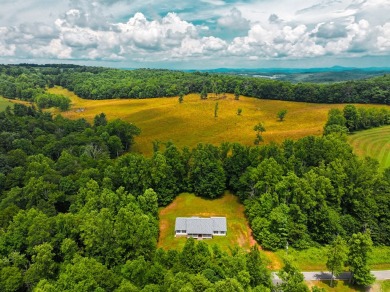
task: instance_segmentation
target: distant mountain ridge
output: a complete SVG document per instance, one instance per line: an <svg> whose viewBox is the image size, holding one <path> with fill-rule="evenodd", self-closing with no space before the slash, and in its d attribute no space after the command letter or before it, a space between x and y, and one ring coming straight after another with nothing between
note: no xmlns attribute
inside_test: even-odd
<svg viewBox="0 0 390 292"><path fill-rule="evenodd" d="M364 79L390 73L390 67L370 67L364 68L352 67L332 66L334 67L310 68L220 68L204 70L184 70L187 72L205 72L217 74L222 74L241 75L251 77L263 78L277 80L289 81L295 83L301 82L324 83L328 83Z"/></svg>
<svg viewBox="0 0 390 292"><path fill-rule="evenodd" d="M334 66L332 67L323 67L301 68L221 68L198 70L191 69L189 70L184 70L182 71L195 72L197 71L202 72L224 73L231 72L249 72L270 73L291 73L289 74L296 73L309 73L328 72L332 72L355 71L368 71L372 72L382 71L390 72L390 67L352 67Z"/></svg>

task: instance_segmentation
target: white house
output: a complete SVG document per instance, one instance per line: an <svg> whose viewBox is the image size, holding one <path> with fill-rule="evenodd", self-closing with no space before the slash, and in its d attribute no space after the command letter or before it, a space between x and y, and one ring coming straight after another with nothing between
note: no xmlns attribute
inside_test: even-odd
<svg viewBox="0 0 390 292"><path fill-rule="evenodd" d="M182 236L191 237L200 239L207 238L211 238L214 236L226 236L227 230L227 224L226 217L212 217L208 218L192 217L177 217L175 225L175 237Z"/></svg>

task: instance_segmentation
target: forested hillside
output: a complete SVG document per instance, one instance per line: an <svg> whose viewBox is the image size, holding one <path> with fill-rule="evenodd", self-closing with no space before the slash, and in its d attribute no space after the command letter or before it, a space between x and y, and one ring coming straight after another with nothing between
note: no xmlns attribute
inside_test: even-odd
<svg viewBox="0 0 390 292"><path fill-rule="evenodd" d="M158 207L167 205L181 192L192 192L207 198L219 197L227 188L237 194L246 207L246 213L257 241L266 249L282 248L288 243L296 248L331 243L337 233L347 239L356 233L370 230L372 239L376 245L390 245L390 168L379 173L377 161L369 159L362 160L353 154L351 148L339 132L321 137L308 137L295 141L287 140L281 145L272 144L254 147L225 143L218 147L201 143L194 149L179 149L172 143L156 145L154 155L149 158L130 152L133 139L140 132L136 126L117 120L107 122L104 114L96 116L92 125L83 120L70 120L21 105L15 105L14 109L0 113L0 236L0 283L5 291L31 290L35 287L41 291L89 291L97 289L108 291L178 291L185 286L196 291L241 291L245 290L268 291L271 287L270 276L265 262L255 248L249 253L233 249L231 256L214 247L211 251L204 242L196 244L190 239L181 252L156 250L158 231Z"/></svg>
<svg viewBox="0 0 390 292"><path fill-rule="evenodd" d="M59 85L73 91L82 98L91 99L134 98L146 98L170 96L177 96L181 94L211 92L221 96L225 93L234 93L257 98L324 103L369 103L390 104L390 76L386 75L365 80L352 81L328 84L301 83L293 84L289 82L279 81L233 75L213 74L196 72L188 73L178 71L143 69L129 71L125 70L67 65L0 65L0 95L9 98L17 98L25 100L34 100L44 93L44 88Z"/></svg>

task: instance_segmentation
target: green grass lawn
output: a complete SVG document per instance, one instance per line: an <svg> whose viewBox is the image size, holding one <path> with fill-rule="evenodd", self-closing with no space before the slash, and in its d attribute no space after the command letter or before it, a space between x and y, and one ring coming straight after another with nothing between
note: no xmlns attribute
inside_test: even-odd
<svg viewBox="0 0 390 292"><path fill-rule="evenodd" d="M6 99L0 96L0 112L5 110L7 106L13 107L12 106L14 105Z"/></svg>
<svg viewBox="0 0 390 292"><path fill-rule="evenodd" d="M220 216L225 216L227 219L227 236L213 237L215 238L205 240L209 245L218 244L223 250L228 251L230 247L238 245L248 250L254 242L251 232L244 214L244 206L240 204L237 197L227 191L222 198L212 200L208 200L198 197L193 194L185 193L180 195L168 206L160 210L160 234L158 246L167 249L180 249L185 245L186 238L174 238L174 229L176 217L186 217L197 216L201 217Z"/></svg>
<svg viewBox="0 0 390 292"><path fill-rule="evenodd" d="M385 168L390 167L390 126L384 126L386 127L375 128L367 130L357 132L353 134L348 137L349 142L352 146L356 154L360 156L368 156L376 159L379 161L381 168Z"/></svg>
<svg viewBox="0 0 390 292"><path fill-rule="evenodd" d="M367 289L363 287L359 287L354 285L350 285L347 281L342 281L340 280L334 281L334 286L330 288L330 281L326 280L322 281L309 281L308 283L309 287L316 286L322 288L323 288L327 291L336 292L353 292L360 291L358 292L368 291Z"/></svg>
<svg viewBox="0 0 390 292"><path fill-rule="evenodd" d="M390 292L390 280L384 280L386 281L382 281L378 282L380 283L380 292Z"/></svg>
<svg viewBox="0 0 390 292"><path fill-rule="evenodd" d="M325 247L315 248L314 247L308 249L299 251L292 248L289 249L288 253L295 259L298 266L301 270L306 271L327 271L326 266L327 256ZM368 262L372 270L381 270L390 269L390 247L374 247ZM280 257L282 257L287 253L283 250L280 250L275 253Z"/></svg>

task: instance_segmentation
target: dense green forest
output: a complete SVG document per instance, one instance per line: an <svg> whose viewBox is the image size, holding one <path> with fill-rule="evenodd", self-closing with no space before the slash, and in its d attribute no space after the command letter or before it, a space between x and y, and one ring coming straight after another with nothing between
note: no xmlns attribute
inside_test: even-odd
<svg viewBox="0 0 390 292"><path fill-rule="evenodd" d="M303 83L294 84L284 81L276 81L266 79L223 74L214 74L197 72L189 73L178 71L145 69L133 70L123 70L98 67L89 67L70 65L28 65L0 65L0 95L9 98L16 98L33 101L43 94L45 88L59 85L75 92L78 96L88 99L135 98L147 98L169 96L191 93L212 92L217 94L234 93L257 98L324 103L369 103L390 104L390 75L362 80L325 84ZM63 100L61 104L67 102Z"/></svg>
<svg viewBox="0 0 390 292"><path fill-rule="evenodd" d="M208 199L221 196L226 188L237 194L245 206L255 239L266 249L284 248L287 243L299 249L333 242L336 235L349 240L370 234L375 245L390 245L390 168L380 173L376 160L357 158L346 141L343 127L352 129L351 118L354 109L348 105L343 112L330 112L328 126L334 128L324 137L306 137L297 141L287 140L280 145L274 144L250 147L234 143L223 143L219 147L201 143L194 149L179 149L172 143L154 144L154 154L150 158L130 152L134 137L141 132L136 126L119 120L108 121L103 113L96 116L92 125L82 119L70 120L15 103L14 108L0 113L0 286L5 291L92 291L205 291L270 291L272 284L266 262L254 247L249 253L233 248L230 255L201 242L188 241L182 251L165 251L156 249L158 234L158 207L168 205L180 192L193 192ZM290 287L301 287L300 291L308 291L299 272L288 261L281 273L286 282L276 291L292 291ZM366 283L357 276L373 281L366 274L370 272L365 265L356 274L356 283Z"/></svg>

